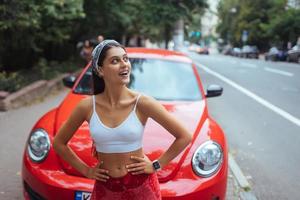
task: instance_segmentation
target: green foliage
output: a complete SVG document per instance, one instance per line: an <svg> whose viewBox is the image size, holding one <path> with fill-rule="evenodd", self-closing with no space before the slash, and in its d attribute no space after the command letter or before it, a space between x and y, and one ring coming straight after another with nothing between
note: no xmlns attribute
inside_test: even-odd
<svg viewBox="0 0 300 200"><path fill-rule="evenodd" d="M134 35L137 35L149 38L153 41L161 41L170 38L174 23L180 19L184 19L187 23L191 21L194 14L202 11L207 6L204 0L185 1L169 0L162 1L158 0L104 0L100 1L92 0L84 2L84 8L86 15L86 17L80 27L77 29L79 32L84 30L85 34L94 36L100 33L107 37L112 37L120 40L125 37L128 38Z"/></svg>
<svg viewBox="0 0 300 200"><path fill-rule="evenodd" d="M247 44L257 45L261 49L265 50L272 44L286 43L287 41L291 41L295 42L298 36L300 35L299 26L300 11L290 8L286 8L287 0L244 0L240 1L236 0L222 0L219 5L218 12L219 17L221 20L218 25L217 30L222 38L229 43L240 46L243 44L241 38L243 30L247 30L249 34Z"/></svg>
<svg viewBox="0 0 300 200"><path fill-rule="evenodd" d="M56 75L61 72L59 68L55 67L61 62L67 60L72 56L76 55L76 43L85 39L89 39L101 34L108 38L113 38L120 41L124 38L128 43L128 38L136 35L156 41L169 40L172 34L174 24L177 20L183 19L187 25L194 22L196 14L198 19L206 6L206 0L195 0L191 1L175 0L71 0L4 0L0 5L0 70L7 72L2 72L1 81L10 82L10 85L18 84L17 79L25 83L31 78L20 79L20 75L27 77L31 76L33 81L39 78L47 79Z"/></svg>
<svg viewBox="0 0 300 200"><path fill-rule="evenodd" d="M292 9L285 10L280 13L277 12L277 15L273 14L272 19L269 24L263 24L262 27L267 37L271 38L270 43L274 45L280 46L284 46L289 42L293 42L295 43L300 35L300 10L298 9L294 9L290 8Z"/></svg>
<svg viewBox="0 0 300 200"><path fill-rule="evenodd" d="M19 89L23 86L24 81L22 76L17 72L11 73L9 74L4 71L2 72L0 72L0 91L2 90L10 92L15 91Z"/></svg>
<svg viewBox="0 0 300 200"><path fill-rule="evenodd" d="M41 14L39 11L39 5L35 4L35 0L28 0L24 1L14 0L4 0L0 5L0 13L1 18L0 25L0 31L11 29L16 29L16 28L20 29L31 28L38 28L40 23Z"/></svg>
<svg viewBox="0 0 300 200"><path fill-rule="evenodd" d="M30 68L35 64L39 57L46 56L47 47L63 44L65 42L70 38L72 31L72 24L78 19L84 17L83 6L83 0L46 0L42 1L32 0L26 0L22 1L14 0L4 0L4 3L0 5L0 13L1 18L0 23L0 53L1 57L0 59L4 70L11 71L18 69Z"/></svg>
<svg viewBox="0 0 300 200"><path fill-rule="evenodd" d="M45 59L41 58L35 66L31 69L25 69L14 72L8 73L4 71L0 72L0 91L2 90L10 92L13 92L35 81L40 80L49 80L54 78L58 76L59 74L64 73L69 73L74 72L78 70L79 62L76 60L71 59L65 62L59 63L55 61L51 61L49 62Z"/></svg>
<svg viewBox="0 0 300 200"><path fill-rule="evenodd" d="M146 3L146 10L142 12L145 13L143 17L145 21L145 25L148 29L147 32L152 33L148 37L154 40L158 41L164 39L168 40L171 36L174 23L180 19L183 19L186 25L192 25L195 21L197 15L203 14L205 8L207 8L206 0L183 1L179 1L171 0L167 1L153 0L152 1L148 0ZM197 22L198 26L199 26L199 21Z"/></svg>

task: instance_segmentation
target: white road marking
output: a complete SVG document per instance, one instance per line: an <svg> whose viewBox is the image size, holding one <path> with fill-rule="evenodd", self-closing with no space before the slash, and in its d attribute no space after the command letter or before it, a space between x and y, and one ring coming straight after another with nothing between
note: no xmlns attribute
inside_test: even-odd
<svg viewBox="0 0 300 200"><path fill-rule="evenodd" d="M243 87L234 82L222 75L218 73L199 63L197 63L199 67L206 71L206 72L211 74L225 82L235 88L249 97L253 99L262 105L268 108L284 118L298 126L300 126L300 120L289 113L283 110L267 101L255 94Z"/></svg>
<svg viewBox="0 0 300 200"><path fill-rule="evenodd" d="M257 68L257 65L249 63L242 62L241 65L241 66L246 67L253 68Z"/></svg>
<svg viewBox="0 0 300 200"><path fill-rule="evenodd" d="M264 70L269 72L276 73L281 75L290 76L290 77L295 75L292 73L280 70L270 68L266 67L265 66Z"/></svg>

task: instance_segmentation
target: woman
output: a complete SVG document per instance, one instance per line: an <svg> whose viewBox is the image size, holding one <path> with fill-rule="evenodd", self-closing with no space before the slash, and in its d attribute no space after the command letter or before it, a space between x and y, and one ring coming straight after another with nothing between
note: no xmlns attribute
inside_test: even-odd
<svg viewBox="0 0 300 200"><path fill-rule="evenodd" d="M93 46L92 45L90 41L89 40L85 40L84 43L84 44L81 50L80 55L86 62L86 63L90 62L90 61L92 57Z"/></svg>
<svg viewBox="0 0 300 200"><path fill-rule="evenodd" d="M188 145L191 140L191 135L159 102L152 98L138 93L126 87L130 80L131 66L125 48L117 42L113 40L105 40L96 46L93 52L92 62L95 94L80 101L64 125L63 125L54 139L54 149L60 156L81 173L87 177L96 180L91 199L128 199L132 200L147 199L152 200L161 199L158 180L155 172L166 165L182 151ZM170 132L176 139L169 148L158 160L152 161L143 153L142 144L142 140L144 127L148 118L152 118ZM67 144L77 129L84 121L89 121L90 131L96 150L96 155L99 162L95 167L90 167L77 157Z"/></svg>

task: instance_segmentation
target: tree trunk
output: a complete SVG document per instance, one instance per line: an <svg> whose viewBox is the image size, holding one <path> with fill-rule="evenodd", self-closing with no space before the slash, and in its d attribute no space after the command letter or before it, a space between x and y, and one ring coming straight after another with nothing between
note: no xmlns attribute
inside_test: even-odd
<svg viewBox="0 0 300 200"><path fill-rule="evenodd" d="M168 49L168 44L170 40L170 36L171 34L170 33L171 29L169 25L165 25L165 35L164 33L165 39L165 49Z"/></svg>

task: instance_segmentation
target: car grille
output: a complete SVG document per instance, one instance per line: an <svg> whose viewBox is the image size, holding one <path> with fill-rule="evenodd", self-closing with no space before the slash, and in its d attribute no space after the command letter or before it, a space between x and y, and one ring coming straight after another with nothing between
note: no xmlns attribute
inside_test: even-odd
<svg viewBox="0 0 300 200"><path fill-rule="evenodd" d="M29 196L30 200L46 200L46 199L42 197L36 192L24 181L24 187Z"/></svg>

